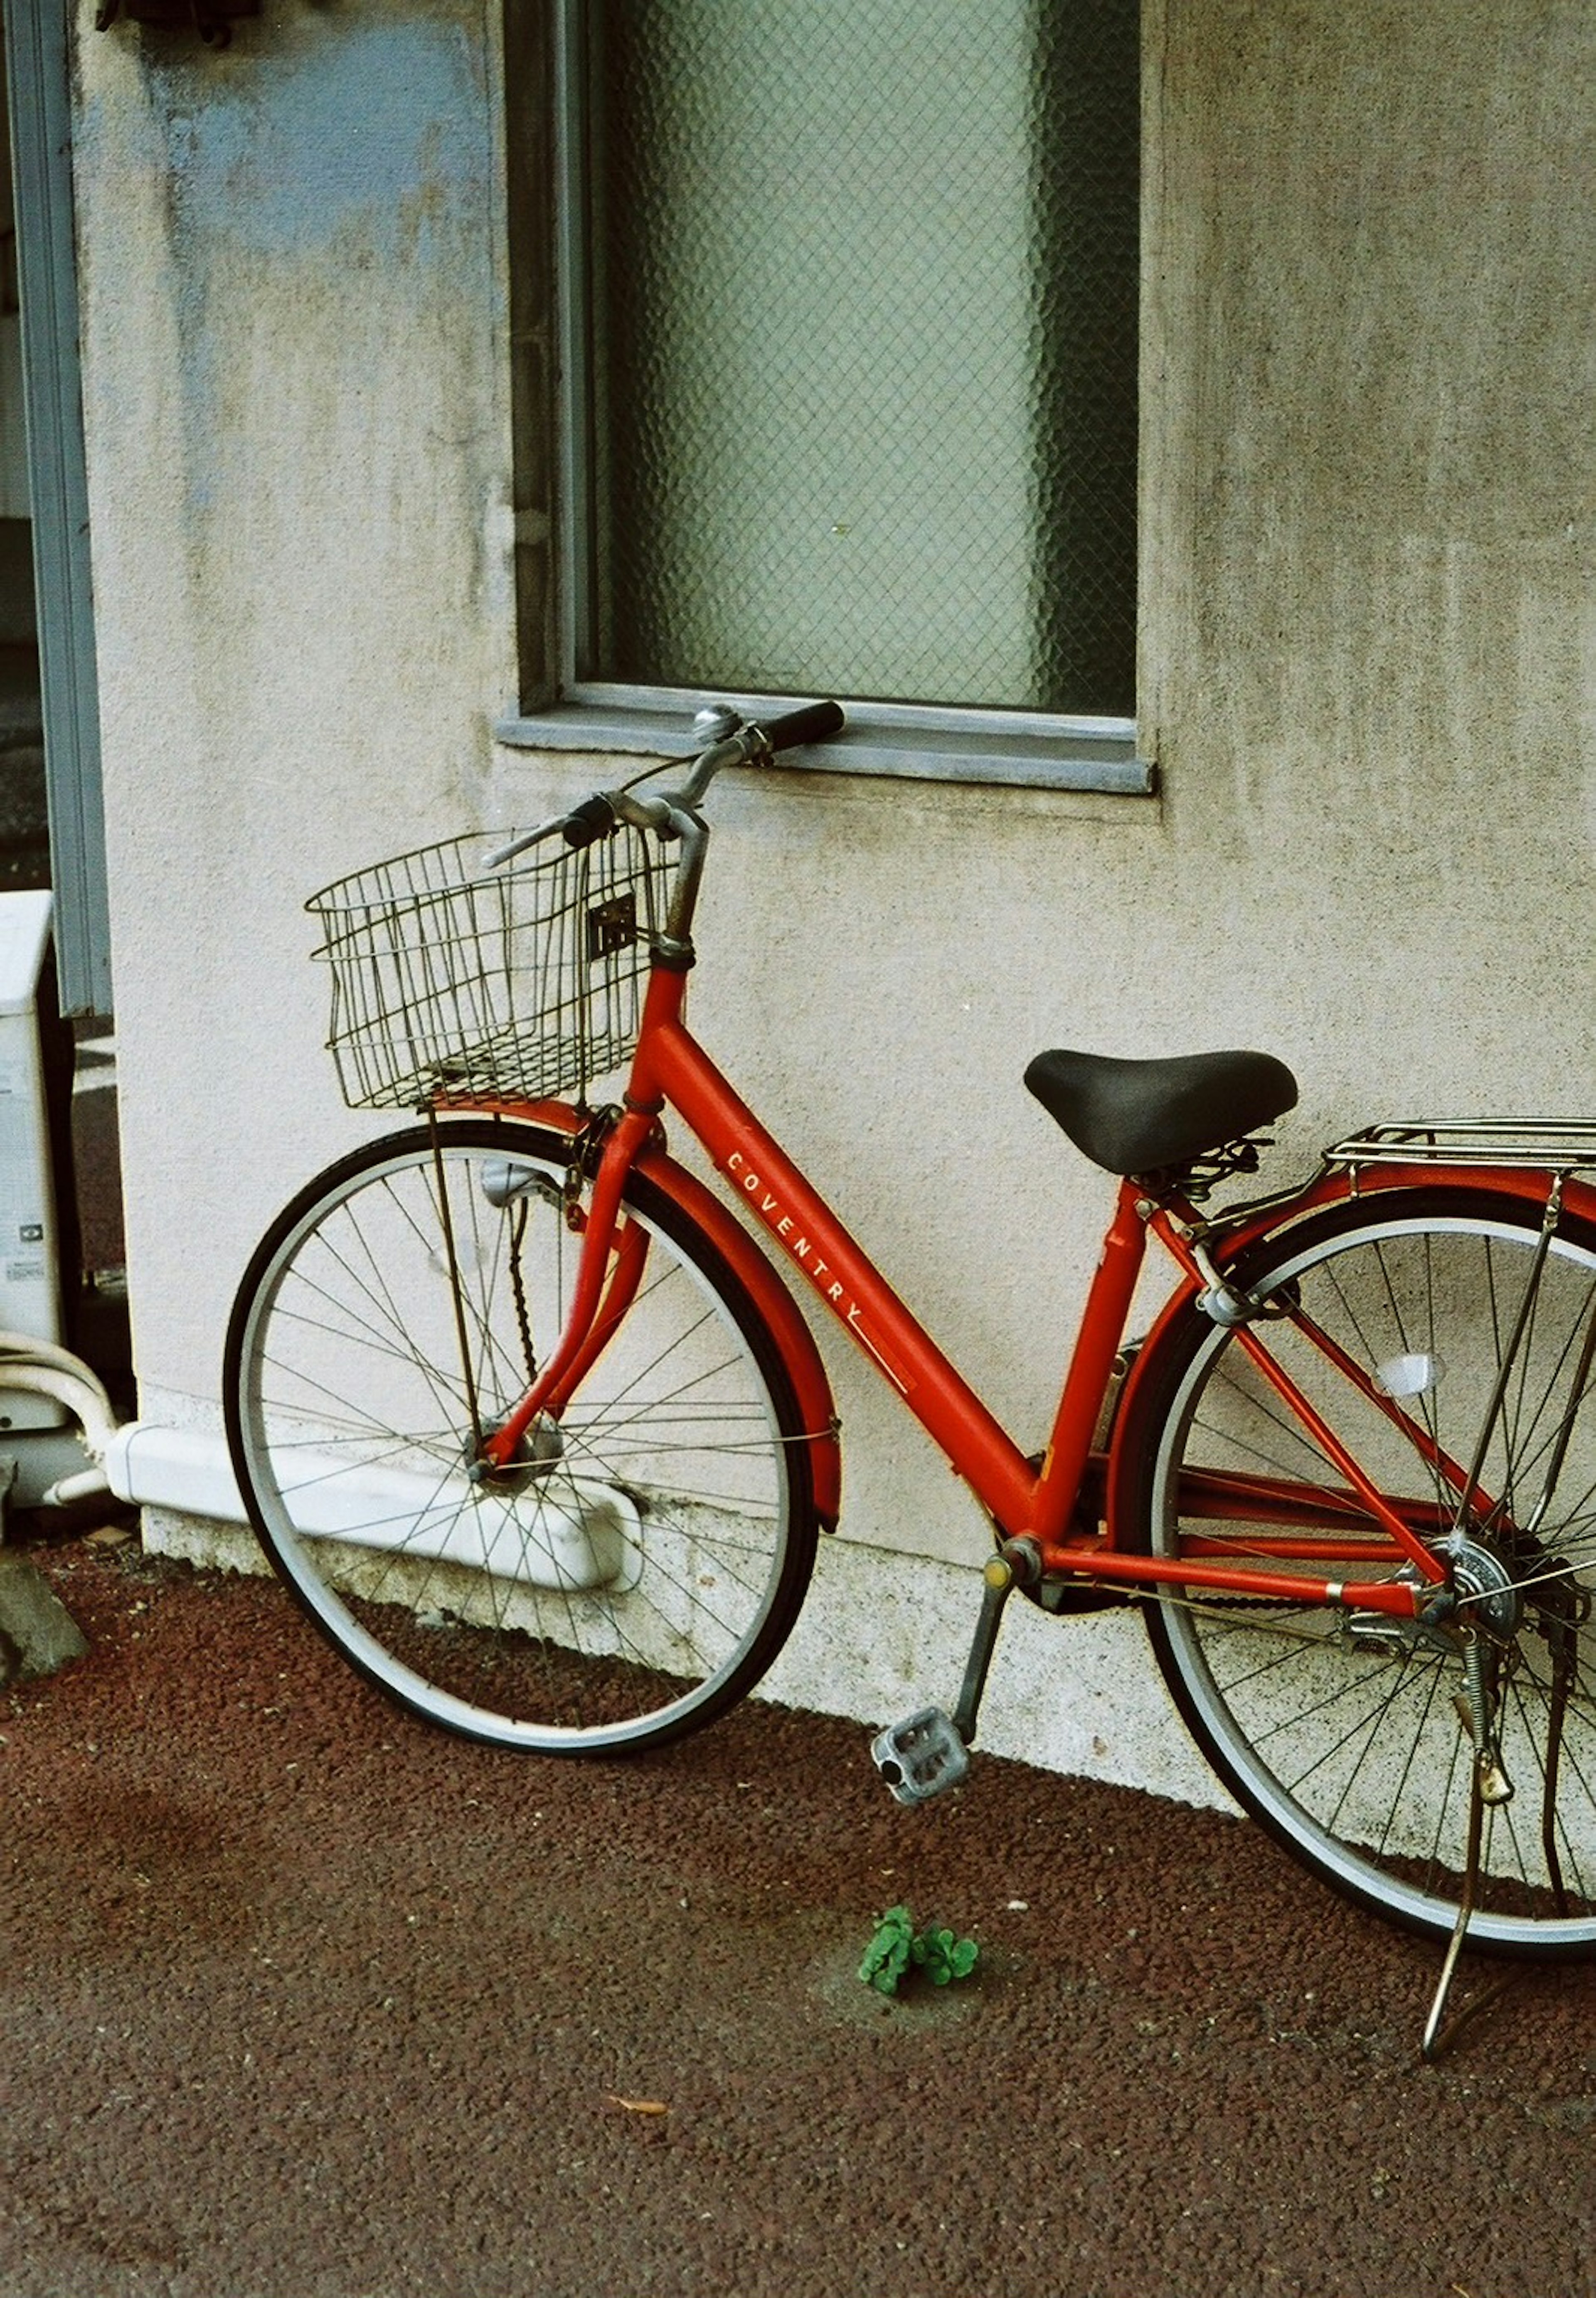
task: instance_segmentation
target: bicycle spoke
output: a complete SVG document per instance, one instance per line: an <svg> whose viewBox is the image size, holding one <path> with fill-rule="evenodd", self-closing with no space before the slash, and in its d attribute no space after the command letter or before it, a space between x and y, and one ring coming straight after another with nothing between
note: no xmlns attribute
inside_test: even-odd
<svg viewBox="0 0 1596 2298"><path fill-rule="evenodd" d="M673 1231L629 1207L623 1220L640 1224L649 1263L558 1421L533 1425L519 1458L496 1475L476 1469L467 1385L474 1385L485 1427L520 1404L532 1356L564 1334L580 1258L563 1219L566 1144L533 1156L509 1128L442 1128L437 1164L426 1140L349 1160L348 1178L278 1226L239 1343L247 1461L264 1536L316 1618L385 1687L439 1722L509 1743L563 1747L666 1737L726 1703L768 1660L797 1608L815 1533L806 1501L808 1438L773 1394L752 1310L729 1311L718 1263L707 1270ZM484 1173L509 1163L547 1182L509 1195Z"/></svg>
<svg viewBox="0 0 1596 2298"><path fill-rule="evenodd" d="M1470 1938L1493 1946L1596 1949L1596 1712L1586 1578L1596 1552L1596 1240L1567 1219L1546 1230L1537 1205L1478 1192L1470 1199L1437 1192L1418 1211L1398 1194L1336 1209L1285 1235L1277 1267L1250 1275L1258 1295L1294 1304L1269 1337L1270 1352L1392 1509L1435 1550L1440 1573L1427 1622L1360 1612L1353 1583L1339 1613L1306 1607L1296 1622L1235 1602L1158 1599L1154 1641L1185 1715L1234 1792L1302 1856L1356 1897L1451 1938L1463 1887L1476 1761L1498 1761L1517 1797L1484 1805ZM1269 1536L1271 1489L1304 1578L1345 1579L1332 1528L1315 1529L1302 1502L1334 1480L1301 1470L1306 1439L1288 1401L1269 1393L1236 1339L1194 1320L1182 1356L1140 1408L1162 1421L1145 1438L1148 1542L1156 1552L1245 1558ZM1480 1751L1459 1720L1469 1627L1477 1618L1494 1697L1493 1740ZM1396 1559L1354 1562L1356 1575L1392 1576ZM1428 1489L1431 1521L1393 1493ZM1226 1476L1235 1477L1239 1521L1225 1517ZM1566 1640L1567 1660L1546 1659L1547 1638ZM1453 1570L1462 1575L1455 1613L1446 1586Z"/></svg>

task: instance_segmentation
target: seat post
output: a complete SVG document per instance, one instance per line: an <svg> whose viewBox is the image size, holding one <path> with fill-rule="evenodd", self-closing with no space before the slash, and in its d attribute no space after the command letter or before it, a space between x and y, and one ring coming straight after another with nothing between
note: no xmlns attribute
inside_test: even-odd
<svg viewBox="0 0 1596 2298"><path fill-rule="evenodd" d="M1022 1529L1035 1532L1045 1542L1061 1540L1069 1525L1085 1471L1100 1409L1125 1332L1145 1251L1146 1220L1141 1208L1149 1203L1144 1188L1131 1178L1121 1181L1114 1216L1105 1235L1102 1254L1092 1280L1036 1493L1036 1524Z"/></svg>

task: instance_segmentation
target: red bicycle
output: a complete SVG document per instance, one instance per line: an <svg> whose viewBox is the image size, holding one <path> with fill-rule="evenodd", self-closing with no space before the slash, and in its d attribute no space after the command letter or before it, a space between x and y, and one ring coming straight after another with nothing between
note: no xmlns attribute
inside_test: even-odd
<svg viewBox="0 0 1596 2298"><path fill-rule="evenodd" d="M1491 1124L1379 1127L1338 1143L1307 1183L1216 1207L1212 1196L1256 1170L1261 1133L1296 1099L1289 1070L1250 1051L1137 1062L1044 1052L1026 1083L1078 1148L1118 1180L1117 1200L1052 1428L1039 1454L1004 1431L697 1042L683 1018L713 776L837 732L841 712L820 704L760 729L726 713L676 789L648 796L643 775L500 849L468 837L351 877L315 898L335 984L334 1049L351 1103L423 1111L424 1123L360 1149L308 1184L272 1226L246 1273L228 1335L225 1394L235 1467L260 1542L311 1617L367 1677L425 1718L497 1745L561 1753L643 1748L707 1723L755 1686L791 1628L840 1495L839 1423L816 1344L765 1248L826 1307L974 1492L994 1531L969 1667L951 1718L928 1709L875 1743L889 1783L913 1800L961 1775L1003 1607L1013 1588L1056 1613L1138 1599L1178 1708L1225 1786L1294 1854L1353 1899L1421 1930L1509 1952L1582 1955L1596 1948L1596 1721L1587 1666L1596 1539L1596 1128ZM1127 1318L1149 1237L1173 1263L1173 1292L1145 1340L1127 1342ZM661 1124L668 1107L703 1146L747 1222L669 1156ZM590 1084L625 1067L619 1104L591 1105Z"/></svg>

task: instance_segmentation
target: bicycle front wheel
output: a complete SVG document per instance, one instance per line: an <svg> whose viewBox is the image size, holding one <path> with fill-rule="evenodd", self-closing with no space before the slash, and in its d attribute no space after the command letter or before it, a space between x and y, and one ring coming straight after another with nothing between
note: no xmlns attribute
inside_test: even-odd
<svg viewBox="0 0 1596 2298"><path fill-rule="evenodd" d="M1334 1887L1385 1916L1438 1936L1454 1930L1464 1892L1476 1759L1491 1756L1509 1799L1484 1803L1469 1943L1512 1954L1596 1953L1596 1709L1590 1591L1596 1587L1596 1230L1567 1218L1543 1252L1539 1209L1486 1191L1377 1192L1308 1219L1252 1254L1236 1281L1276 1312L1249 1327L1381 1493L1449 1568L1450 1606L1427 1625L1357 1608L1358 1583L1418 1575L1243 1345L1239 1334L1193 1309L1161 1342L1124 1432L1126 1544L1162 1557L1245 1562L1346 1584L1335 1607L1177 1592L1148 1608L1153 1646L1182 1716L1220 1778L1245 1807Z"/></svg>
<svg viewBox="0 0 1596 2298"><path fill-rule="evenodd" d="M683 1210L660 1188L634 1175L623 1210L634 1286L627 1310L558 1420L534 1425L509 1476L475 1478L480 1435L509 1416L559 1339L580 1252L562 1199L567 1150L562 1137L522 1124L471 1120L391 1136L343 1160L307 1187L272 1225L244 1277L229 1330L225 1380L229 1443L248 1514L269 1558L317 1624L369 1681L426 1719L489 1743L563 1754L645 1747L704 1724L740 1699L768 1667L797 1617L813 1564L816 1533L806 1438L780 1352L739 1279Z"/></svg>

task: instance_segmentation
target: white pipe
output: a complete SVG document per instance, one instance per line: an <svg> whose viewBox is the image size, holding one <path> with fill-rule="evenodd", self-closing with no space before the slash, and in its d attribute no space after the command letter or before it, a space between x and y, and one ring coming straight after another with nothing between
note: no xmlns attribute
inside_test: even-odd
<svg viewBox="0 0 1596 2298"><path fill-rule="evenodd" d="M105 1449L105 1466L112 1492L125 1503L161 1507L217 1521L243 1525L248 1521L222 1437L135 1420L115 1430Z"/></svg>
<svg viewBox="0 0 1596 2298"><path fill-rule="evenodd" d="M59 1479L45 1489L40 1497L39 1506L48 1508L62 1508L106 1493L110 1489L109 1478L103 1466L97 1466Z"/></svg>
<svg viewBox="0 0 1596 2298"><path fill-rule="evenodd" d="M458 1562L538 1586L566 1591L606 1585L623 1591L635 1583L641 1564L641 1524L635 1503L617 1487L562 1475L557 1487L504 1493L468 1484L462 1472L447 1478L302 1450L294 1455L298 1479L295 1512L301 1533L379 1550L402 1547L408 1556ZM135 1422L115 1431L105 1457L112 1489L125 1500L235 1525L247 1522L225 1442L219 1436Z"/></svg>
<svg viewBox="0 0 1596 2298"><path fill-rule="evenodd" d="M96 1466L59 1479L42 1493L39 1504L55 1508L108 1491L109 1479L100 1464L117 1430L115 1414L104 1387L88 1366L58 1343L16 1333L0 1332L0 1388L44 1396L62 1406L80 1425L82 1444Z"/></svg>
<svg viewBox="0 0 1596 2298"><path fill-rule="evenodd" d="M36 1363L0 1356L0 1388L43 1395L63 1406L80 1423L85 1448L95 1460L103 1456L116 1431L114 1414L102 1386L86 1367L74 1373L54 1364Z"/></svg>
<svg viewBox="0 0 1596 2298"><path fill-rule="evenodd" d="M74 1372L96 1387L100 1386L97 1378L82 1360L60 1343L16 1332L0 1331L0 1356L12 1356L42 1362L50 1362Z"/></svg>

